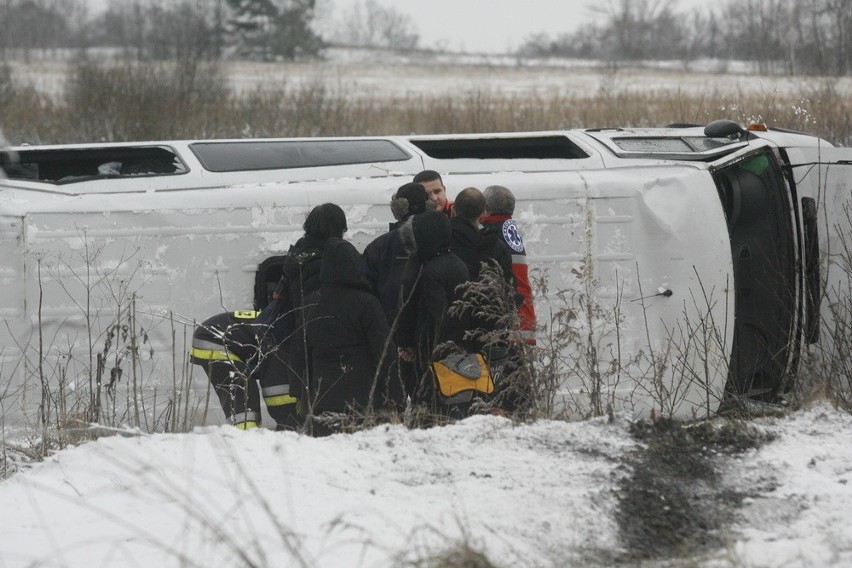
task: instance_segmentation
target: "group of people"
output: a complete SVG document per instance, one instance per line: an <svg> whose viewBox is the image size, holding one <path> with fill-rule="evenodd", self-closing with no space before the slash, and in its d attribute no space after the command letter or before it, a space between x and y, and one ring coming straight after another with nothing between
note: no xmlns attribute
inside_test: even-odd
<svg viewBox="0 0 852 568"><path fill-rule="evenodd" d="M512 218L516 199L507 187L466 188L450 203L440 173L428 169L397 189L389 205L395 220L388 232L371 241L361 253L342 237L347 230L346 214L337 204L327 203L313 208L304 222L305 235L288 250L280 279L268 305L260 311L250 310L218 314L197 327L193 336L192 361L204 368L229 421L243 430L261 425L261 397L279 429L303 429L319 436L344 429L343 421L418 408L428 415L459 413L458 405L451 408L437 392L431 364L450 353L483 353L506 374L511 366L520 367L522 344L534 342L535 317L521 234ZM523 389L510 389L498 383L500 399L495 406L513 409L524 402Z"/></svg>

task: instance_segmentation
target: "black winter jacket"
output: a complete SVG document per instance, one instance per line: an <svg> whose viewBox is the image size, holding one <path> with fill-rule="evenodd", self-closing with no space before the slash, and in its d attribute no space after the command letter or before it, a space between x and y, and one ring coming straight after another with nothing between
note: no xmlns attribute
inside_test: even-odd
<svg viewBox="0 0 852 568"><path fill-rule="evenodd" d="M469 279L469 272L464 263L450 251L450 224L445 215L439 212L427 212L413 217L400 228L400 233L406 248L416 256L418 263L414 263L404 278L403 291L405 295L411 294L411 298L400 316L398 340L400 346L414 349L415 365L419 377L425 377L433 357L433 351L437 345L449 341L461 344L466 326L464 321L448 314L449 307L458 297L457 287Z"/></svg>
<svg viewBox="0 0 852 568"><path fill-rule="evenodd" d="M456 216L451 219L452 233L452 251L463 260L468 267L471 278L461 291L463 311L459 316L465 323L469 332L461 345L465 350L481 352L487 350L488 346L505 338L502 332L510 326L512 317L520 302L516 295L511 252L508 246L496 232L486 229L479 229L472 221ZM483 263L496 263L500 267L503 284L479 278ZM494 335L494 331L501 331L500 335Z"/></svg>
<svg viewBox="0 0 852 568"><path fill-rule="evenodd" d="M451 251L462 260L468 268L471 281L478 278L482 262L487 262L492 259L496 261L501 268L505 279L514 289L514 279L512 273L512 258L510 249L494 231L478 228L469 220L457 216L450 219L451 227Z"/></svg>
<svg viewBox="0 0 852 568"><path fill-rule="evenodd" d="M304 346L304 308L311 304L320 287L320 274L323 254L326 241L307 234L290 247L282 268L282 276L273 294L273 298L269 305L260 312L257 322L272 325L272 334L278 346L279 353L288 363L285 367L291 395L301 399L305 387L303 380L307 363Z"/></svg>
<svg viewBox="0 0 852 568"><path fill-rule="evenodd" d="M332 238L328 243L323 259L321 275L322 284L315 305L308 310L306 344L310 362L308 402L314 414L326 411L342 412L351 407L362 409L367 408L373 390L372 408L379 408L385 405L388 366L396 357L396 347L387 343L389 328L379 301L372 293L364 275L363 259L352 244L344 240ZM373 391L374 378L377 383Z"/></svg>
<svg viewBox="0 0 852 568"><path fill-rule="evenodd" d="M392 327L401 305L402 280L407 267L412 261L404 246L398 230L400 223L391 223L389 232L378 237L368 244L363 253L365 264L365 275L382 306L387 320Z"/></svg>
<svg viewBox="0 0 852 568"><path fill-rule="evenodd" d="M300 307L305 303L305 299L320 288L320 276L323 254L327 242L310 235L306 234L291 247L282 269L283 277L287 279L289 300L293 307Z"/></svg>
<svg viewBox="0 0 852 568"><path fill-rule="evenodd" d="M293 315L302 305L304 300L319 289L321 263L326 241L306 234L290 247L282 267L282 275L273 293L272 301L262 310L257 322L278 326L283 331L276 331L276 339L280 342L286 340L293 331L295 326ZM284 325L280 325L282 320L286 320L286 331Z"/></svg>

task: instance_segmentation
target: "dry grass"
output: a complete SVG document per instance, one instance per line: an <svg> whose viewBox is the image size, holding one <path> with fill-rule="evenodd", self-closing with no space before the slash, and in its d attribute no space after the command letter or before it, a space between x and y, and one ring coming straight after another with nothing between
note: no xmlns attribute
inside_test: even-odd
<svg viewBox="0 0 852 568"><path fill-rule="evenodd" d="M19 66L0 67L0 122L12 143L55 143L182 138L377 135L546 130L606 126L661 126L672 123L704 123L724 117L743 123L760 120L772 126L811 132L840 145L852 145L852 83L846 80L824 80L811 78L781 79L642 70L493 68L478 66L464 68L417 65L376 66L372 71L362 64L347 67L337 63L314 66L278 64L260 68L240 68L196 62L167 64L77 62L64 66L56 64L30 69Z"/></svg>

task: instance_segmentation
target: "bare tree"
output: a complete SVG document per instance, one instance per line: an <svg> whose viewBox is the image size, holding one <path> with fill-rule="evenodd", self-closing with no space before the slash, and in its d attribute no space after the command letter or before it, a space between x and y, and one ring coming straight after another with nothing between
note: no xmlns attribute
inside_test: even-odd
<svg viewBox="0 0 852 568"><path fill-rule="evenodd" d="M4 45L4 50L9 49L19 50L28 62L33 51L40 48L58 48L68 43L68 28L60 9L60 3L56 0L5 0L0 11L2 25L0 25L0 45Z"/></svg>
<svg viewBox="0 0 852 568"><path fill-rule="evenodd" d="M728 0L720 5L706 6L687 15L676 13L670 0L609 0L593 8L601 23L582 27L579 31L560 35L555 38L543 33L530 36L518 51L521 56L562 56L608 58L614 60L697 58L736 59L753 61L757 72L796 74L800 73L846 75L852 72L852 0Z"/></svg>
<svg viewBox="0 0 852 568"><path fill-rule="evenodd" d="M384 6L373 0L364 0L356 3L347 10L339 27L337 36L342 43L364 47L378 47L394 49L415 49L419 43L419 36L410 17L391 7Z"/></svg>
<svg viewBox="0 0 852 568"><path fill-rule="evenodd" d="M591 10L604 20L602 32L609 38L614 38L608 53L609 58L632 60L662 57L679 57L686 51L687 35L679 15L675 12L673 0L609 0Z"/></svg>
<svg viewBox="0 0 852 568"><path fill-rule="evenodd" d="M788 20L786 7L788 3L780 0L743 0L739 2L731 2L722 9L722 18L725 42L729 49L729 54L754 61L758 71L762 73L775 72L786 58L786 42L781 38L785 36Z"/></svg>
<svg viewBox="0 0 852 568"><path fill-rule="evenodd" d="M845 75L852 71L852 37L852 0L825 0L824 10L829 16L828 21L830 25L828 29L830 36L829 40L833 47L832 52L835 56L833 72L837 75Z"/></svg>
<svg viewBox="0 0 852 568"><path fill-rule="evenodd" d="M13 22L11 18L11 0L3 0L0 4L0 57L5 62L7 55L7 48L11 46L10 34Z"/></svg>
<svg viewBox="0 0 852 568"><path fill-rule="evenodd" d="M107 9L96 17L91 25L90 41L95 45L101 46L120 47L126 56L138 59L180 60L195 59L204 60L217 58L221 55L224 39L224 25L226 17L225 0L134 0L130 2L110 4Z"/></svg>
<svg viewBox="0 0 852 568"><path fill-rule="evenodd" d="M214 18L217 5L205 0L183 0L179 2L159 3L151 7L148 15L149 25L145 43L149 45L148 51L154 59L175 59L179 61L194 60L204 60L218 57L217 40Z"/></svg>

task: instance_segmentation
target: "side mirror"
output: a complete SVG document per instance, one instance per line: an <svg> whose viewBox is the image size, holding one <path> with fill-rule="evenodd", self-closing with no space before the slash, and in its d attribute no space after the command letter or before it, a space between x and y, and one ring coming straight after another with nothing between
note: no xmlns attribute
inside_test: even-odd
<svg viewBox="0 0 852 568"><path fill-rule="evenodd" d="M712 138L723 138L740 139L748 136L748 131L744 129L734 121L725 119L719 119L711 122L705 126L704 131L705 136Z"/></svg>

